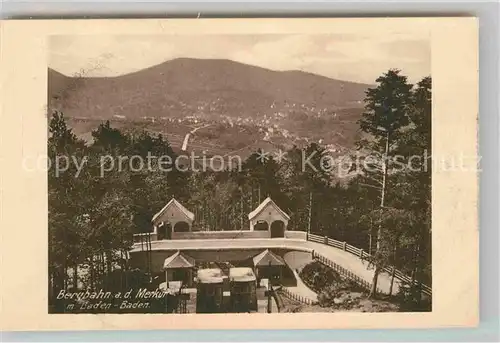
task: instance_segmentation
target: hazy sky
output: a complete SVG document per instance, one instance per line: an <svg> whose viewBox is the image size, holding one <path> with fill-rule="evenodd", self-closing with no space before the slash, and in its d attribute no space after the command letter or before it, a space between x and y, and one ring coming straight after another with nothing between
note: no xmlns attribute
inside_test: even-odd
<svg viewBox="0 0 500 343"><path fill-rule="evenodd" d="M401 30L382 35L369 34L371 32L322 35L250 35L136 36L55 36L51 37L49 67L69 76L83 72L87 76L111 76L125 74L158 64L171 59L180 57L201 58L223 58L276 70L301 70L334 78L351 81L373 83L377 76L391 68L398 68L414 82L430 74L430 44L429 33L424 30L406 30Z"/></svg>

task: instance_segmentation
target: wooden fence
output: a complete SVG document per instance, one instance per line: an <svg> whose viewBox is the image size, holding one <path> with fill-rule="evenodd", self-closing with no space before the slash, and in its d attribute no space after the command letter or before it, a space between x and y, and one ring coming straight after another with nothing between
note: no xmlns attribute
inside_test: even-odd
<svg viewBox="0 0 500 343"><path fill-rule="evenodd" d="M394 272L394 277L407 284L411 284L412 282L412 278L404 274L400 271L391 267L384 267L386 268L382 269L390 275ZM420 283L416 282L417 286L421 288L423 293L429 296L433 295L432 294L432 289L430 286Z"/></svg>
<svg viewBox="0 0 500 343"><path fill-rule="evenodd" d="M307 305L311 305L315 303L314 301L310 299L299 295L292 292L288 289L286 287L282 287L281 290L285 296L292 300L294 300Z"/></svg>
<svg viewBox="0 0 500 343"><path fill-rule="evenodd" d="M331 260L313 251L313 259L315 259L321 263L331 268L342 276L352 281L365 290L370 291L372 286L371 283L361 278L357 275L337 264ZM379 289L376 290L380 293L383 292Z"/></svg>
<svg viewBox="0 0 500 343"><path fill-rule="evenodd" d="M359 257L363 260L371 260L371 255L366 252L362 249L357 248L344 242L329 238L325 236L324 237L317 235L312 234L308 234L307 238L309 241L335 247L336 248L341 249L354 255ZM413 282L412 278L406 275L400 271L391 267L385 267L383 270L391 275L394 271L394 277L399 280L405 283L410 284ZM334 268L340 268L344 270L350 274L341 274L349 278L349 275L352 274L350 271L346 270L340 266L322 256L315 254L319 257L318 260L323 263L323 261L319 259L321 258L325 261L329 261L324 265L329 265L329 263L338 267L331 267L338 271L338 270ZM432 289L430 286L420 283L416 284L421 287L423 293L429 296L432 296ZM362 286L366 289L366 285L359 283L354 279L350 279L356 282L361 286ZM359 279L356 275L355 277ZM363 279L362 281L366 283Z"/></svg>

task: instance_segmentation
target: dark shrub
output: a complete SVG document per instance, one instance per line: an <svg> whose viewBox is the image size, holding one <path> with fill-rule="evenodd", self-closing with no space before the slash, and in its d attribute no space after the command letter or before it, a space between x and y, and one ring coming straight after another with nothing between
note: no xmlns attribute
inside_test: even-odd
<svg viewBox="0 0 500 343"><path fill-rule="evenodd" d="M399 304L399 308L400 312L428 312L432 310L432 299L422 294L420 287L406 283L400 285L396 298Z"/></svg>
<svg viewBox="0 0 500 343"><path fill-rule="evenodd" d="M302 270L300 276L304 283L310 288L317 293L321 292L324 288L342 281L341 277L337 272L330 268L320 263L315 261L305 266Z"/></svg>

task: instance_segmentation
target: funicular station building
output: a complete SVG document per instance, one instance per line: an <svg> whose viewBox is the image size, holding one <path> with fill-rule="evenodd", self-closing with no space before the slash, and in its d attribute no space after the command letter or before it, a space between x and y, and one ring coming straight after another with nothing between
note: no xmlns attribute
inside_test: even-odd
<svg viewBox="0 0 500 343"><path fill-rule="evenodd" d="M134 244L128 255L128 268L146 271L154 281L180 295L183 288L189 288L196 296L196 312L212 313L223 312L251 312L257 309L256 300L262 293L262 287L270 289L275 285L285 286L289 292L291 286L301 290L310 299L317 299L317 295L305 286L298 275L300 259L309 261L313 258L341 270L344 275L366 289L370 289L373 272L366 261L370 256L363 250L337 240L303 231L288 231L289 216L271 198L267 198L248 215L249 223L248 229L228 231L199 231L193 230L195 215L174 198L152 217L152 232L134 234ZM399 281L406 282L409 277L394 269L385 270L380 275L377 286L380 293L398 292ZM422 284L423 293L427 296L432 297L432 288ZM398 280L393 288L394 276ZM297 259L289 256L302 256ZM275 293L265 291L267 295Z"/></svg>
<svg viewBox="0 0 500 343"><path fill-rule="evenodd" d="M301 240L305 242L305 232L286 231L290 216L279 208L269 196L253 211L247 215L250 223L248 230L222 231L192 231L195 215L174 198L152 217L153 231L134 235L134 245L129 255L129 262L132 267L150 271L152 276L162 282L163 287L187 287L196 289L197 298L196 302L197 312L204 313L231 312L248 312L257 311L256 289L263 279L271 280L273 284L279 283L288 267L282 257L287 251L296 250L287 247L286 240Z"/></svg>

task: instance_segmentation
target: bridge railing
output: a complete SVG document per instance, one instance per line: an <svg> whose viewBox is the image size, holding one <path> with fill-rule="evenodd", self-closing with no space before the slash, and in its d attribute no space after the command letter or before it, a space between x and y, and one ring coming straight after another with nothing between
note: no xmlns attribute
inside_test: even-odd
<svg viewBox="0 0 500 343"><path fill-rule="evenodd" d="M225 230L223 231L201 231L179 232L172 232L170 240L203 239L237 239L260 238L272 238L269 230L261 231L239 230ZM283 238L306 240L306 232L302 231L290 231L286 230ZM140 243L148 235L150 235L150 240L154 241L158 240L158 234L151 232L149 233L138 233L133 235L135 243Z"/></svg>
<svg viewBox="0 0 500 343"><path fill-rule="evenodd" d="M312 234L308 234L306 238L310 241L335 247L343 250L350 253L363 259L369 260L372 256L366 252L362 249L357 248L351 245L344 242L329 238L325 236L321 236ZM429 286L414 280L399 270L398 270L393 267L385 267L383 270L391 275L394 273L394 277L399 280L410 285L413 281L417 283L417 285L421 287L423 293L429 296L433 295L432 294L432 288Z"/></svg>
<svg viewBox="0 0 500 343"><path fill-rule="evenodd" d="M316 235L310 234L309 234L307 238L310 241L318 243L324 244L324 238Z"/></svg>
<svg viewBox="0 0 500 343"><path fill-rule="evenodd" d="M200 239L204 240L209 239L233 239L256 238L269 238L271 234L267 231L261 231L239 230L227 230L225 231L202 231L180 232L173 232L171 239L174 240L187 240L185 239L193 240Z"/></svg>
<svg viewBox="0 0 500 343"><path fill-rule="evenodd" d="M332 239L328 238L328 245L341 249L345 248L344 247L343 243L339 241Z"/></svg>

